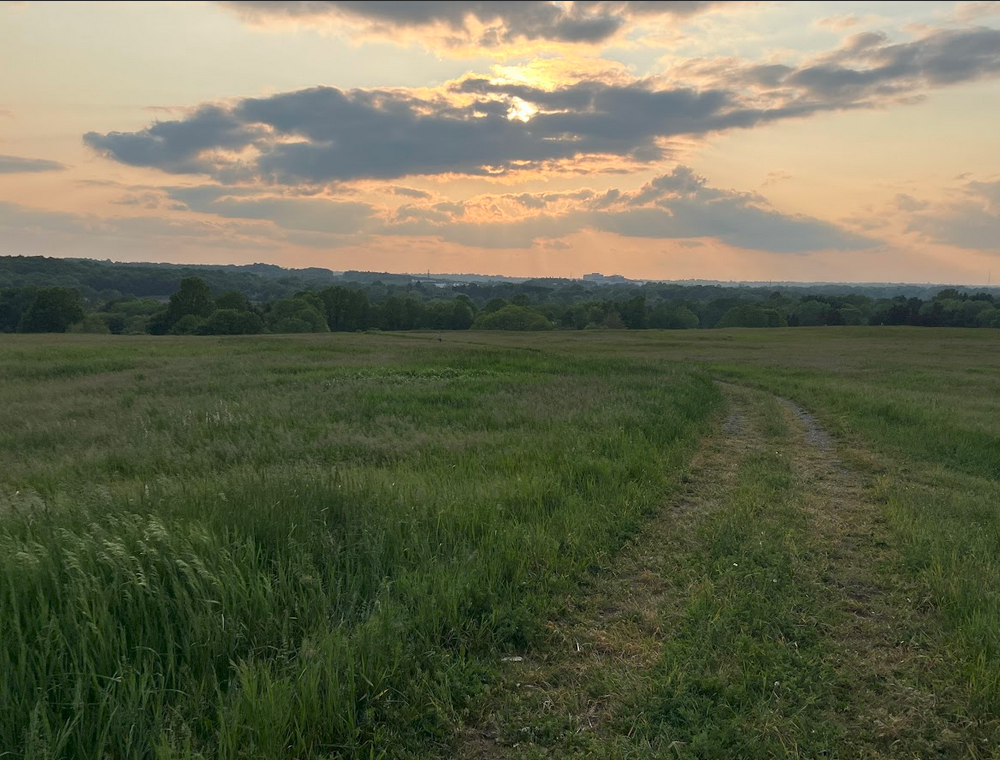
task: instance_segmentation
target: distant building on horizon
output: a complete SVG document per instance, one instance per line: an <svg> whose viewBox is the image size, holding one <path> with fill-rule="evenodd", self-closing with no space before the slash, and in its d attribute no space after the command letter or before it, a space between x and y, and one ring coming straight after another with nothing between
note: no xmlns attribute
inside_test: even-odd
<svg viewBox="0 0 1000 760"><path fill-rule="evenodd" d="M589 273L582 276L583 281L599 285L624 284L631 282L629 279L617 274L607 276L600 273Z"/></svg>

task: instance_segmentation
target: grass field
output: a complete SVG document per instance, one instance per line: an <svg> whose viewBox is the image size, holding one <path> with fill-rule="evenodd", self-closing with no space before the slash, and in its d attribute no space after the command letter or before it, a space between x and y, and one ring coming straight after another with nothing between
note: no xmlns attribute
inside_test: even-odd
<svg viewBox="0 0 1000 760"><path fill-rule="evenodd" d="M36 758L523 756L992 756L1000 696L1000 346L992 331L889 328L801 328L784 330L449 335L445 342L415 333L214 339L2 336L0 359L0 756Z"/></svg>

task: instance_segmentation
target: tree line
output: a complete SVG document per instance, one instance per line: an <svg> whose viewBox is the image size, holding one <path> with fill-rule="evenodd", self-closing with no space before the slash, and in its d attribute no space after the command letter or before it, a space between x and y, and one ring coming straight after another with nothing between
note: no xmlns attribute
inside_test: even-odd
<svg viewBox="0 0 1000 760"><path fill-rule="evenodd" d="M530 283L470 284L452 286L451 291L411 283L390 286L377 282L302 290L290 296L255 301L236 288L215 294L205 279L185 276L167 300L132 296L86 300L76 288L60 286L0 288L0 332L70 332L167 335L216 335L385 330L526 330L755 328L833 325L901 325L951 327L1000 327L1000 299L988 292L970 293L953 288L941 290L929 299L902 296L875 298L859 294L831 295L730 288L715 290L716 298L688 297L682 285L646 286L616 289Z"/></svg>

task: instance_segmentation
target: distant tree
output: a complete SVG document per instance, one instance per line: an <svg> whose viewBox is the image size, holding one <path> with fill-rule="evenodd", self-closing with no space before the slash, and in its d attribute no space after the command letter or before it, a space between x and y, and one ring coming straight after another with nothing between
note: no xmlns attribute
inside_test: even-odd
<svg viewBox="0 0 1000 760"><path fill-rule="evenodd" d="M266 316L266 323L269 330L274 333L303 333L328 332L329 328L323 315L313 302L308 299L296 297L297 298L283 299L274 302Z"/></svg>
<svg viewBox="0 0 1000 760"><path fill-rule="evenodd" d="M693 329L699 327L699 318L691 309L684 305L667 302L660 302L651 310L648 327L658 329Z"/></svg>
<svg viewBox="0 0 1000 760"><path fill-rule="evenodd" d="M85 315L82 321L76 323L69 328L68 332L90 334L110 334L111 332L106 322L98 314L93 313Z"/></svg>
<svg viewBox="0 0 1000 760"><path fill-rule="evenodd" d="M200 333L207 335L234 335L257 334L264 332L264 322L258 314L252 312L235 309L217 309L200 328Z"/></svg>
<svg viewBox="0 0 1000 760"><path fill-rule="evenodd" d="M740 306L742 302L739 298L727 297L712 300L704 304L700 305L699 316L701 327L708 328L713 328L721 325L719 323L723 316L732 309Z"/></svg>
<svg viewBox="0 0 1000 760"><path fill-rule="evenodd" d="M614 309L610 309L605 315L599 326L603 329L616 329L614 330L626 329L626 324L623 320L618 311Z"/></svg>
<svg viewBox="0 0 1000 760"><path fill-rule="evenodd" d="M966 327L972 327L977 326L979 314L993 308L990 302L983 300L978 300L968 299L962 301L955 311L952 322L953 326Z"/></svg>
<svg viewBox="0 0 1000 760"><path fill-rule="evenodd" d="M802 302L792 310L790 322L794 319L795 324L799 326L819 326L828 324L830 319L830 313L833 309L827 304L817 300L809 299Z"/></svg>
<svg viewBox="0 0 1000 760"><path fill-rule="evenodd" d="M126 315L119 313L101 313L99 316L103 321L111 334L122 334L128 319Z"/></svg>
<svg viewBox="0 0 1000 760"><path fill-rule="evenodd" d="M149 327L150 318L142 315L136 315L138 316L128 317L122 330L122 334L127 335L136 335L150 332Z"/></svg>
<svg viewBox="0 0 1000 760"><path fill-rule="evenodd" d="M412 297L391 296L382 304L380 328L387 330L411 330L426 326L426 310L424 304Z"/></svg>
<svg viewBox="0 0 1000 760"><path fill-rule="evenodd" d="M643 329L647 327L647 315L646 300L645 296L640 294L633 297L621 304L618 309L621 320L626 328L631 329Z"/></svg>
<svg viewBox="0 0 1000 760"><path fill-rule="evenodd" d="M855 306L847 305L839 309L840 316L844 325L850 325L854 326L868 324L863 312Z"/></svg>
<svg viewBox="0 0 1000 760"><path fill-rule="evenodd" d="M154 335L164 335L169 333L173 324L170 320L169 314L166 308L156 312L149 317L146 323L146 329L149 334Z"/></svg>
<svg viewBox="0 0 1000 760"><path fill-rule="evenodd" d="M452 308L450 329L459 330L465 330L470 328L474 321L474 316L473 311L468 300L460 300L456 299L453 304Z"/></svg>
<svg viewBox="0 0 1000 760"><path fill-rule="evenodd" d="M25 288L13 288L0 290L0 332L13 332L17 330L23 316L34 300L37 290L34 286Z"/></svg>
<svg viewBox="0 0 1000 760"><path fill-rule="evenodd" d="M498 298L492 298L488 300L482 310L482 313L489 314L498 311L508 305L507 301L502 298L496 297Z"/></svg>
<svg viewBox="0 0 1000 760"><path fill-rule="evenodd" d="M38 290L33 300L21 318L18 331L28 333L54 332L59 333L66 332L70 326L83 320L84 312L79 293L73 289L61 287L51 287Z"/></svg>
<svg viewBox="0 0 1000 760"><path fill-rule="evenodd" d="M940 291L934 296L934 300L944 300L949 299L958 300L962 300L967 297L965 294L958 290L953 288L945 289Z"/></svg>
<svg viewBox="0 0 1000 760"><path fill-rule="evenodd" d="M334 286L320 291L319 296L323 303L327 323L331 331L355 331L367 329L370 325L370 306L368 296L362 290L340 286Z"/></svg>
<svg viewBox="0 0 1000 760"><path fill-rule="evenodd" d="M568 329L583 329L592 324L597 325L604 317L604 310L600 302L586 301L573 305L562 314L559 320L561 326Z"/></svg>
<svg viewBox="0 0 1000 760"><path fill-rule="evenodd" d="M752 327L756 328L773 327L787 327L787 322L784 316L774 309L765 309L756 304L745 304L733 308L726 312L718 324L719 328L732 327Z"/></svg>
<svg viewBox="0 0 1000 760"><path fill-rule="evenodd" d="M0 301L0 332L15 332L22 316L22 312L16 308L14 304Z"/></svg>
<svg viewBox="0 0 1000 760"><path fill-rule="evenodd" d="M1000 309L994 307L980 311L977 317L977 326L988 328L1000 328Z"/></svg>
<svg viewBox="0 0 1000 760"><path fill-rule="evenodd" d="M531 305L532 301L530 297L527 293L520 292L516 294L510 299L510 303L517 306L527 307Z"/></svg>
<svg viewBox="0 0 1000 760"><path fill-rule="evenodd" d="M181 280L179 289L170 297L165 321L172 327L182 318L188 316L207 318L216 307L209 287L200 277L188 277Z"/></svg>
<svg viewBox="0 0 1000 760"><path fill-rule="evenodd" d="M552 323L537 311L523 306L509 305L495 312L489 313L482 313L477 317L472 326L473 330L493 330L530 331L547 330L552 328Z"/></svg>
<svg viewBox="0 0 1000 760"><path fill-rule="evenodd" d="M233 310L245 312L250 310L251 305L248 299L241 291L235 290L229 290L219 296L215 300L215 308L221 310Z"/></svg>
<svg viewBox="0 0 1000 760"><path fill-rule="evenodd" d="M204 318L191 314L187 314L174 323L170 330L170 334L175 335L195 335L200 334L202 329L206 322Z"/></svg>

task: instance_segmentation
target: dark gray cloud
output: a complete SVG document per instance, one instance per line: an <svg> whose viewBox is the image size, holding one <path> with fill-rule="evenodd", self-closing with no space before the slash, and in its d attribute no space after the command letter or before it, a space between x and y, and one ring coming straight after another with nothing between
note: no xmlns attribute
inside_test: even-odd
<svg viewBox="0 0 1000 760"><path fill-rule="evenodd" d="M361 179L392 179L413 175L464 174L490 176L527 168L549 168L600 156L619 162L646 164L665 159L664 141L679 136L695 136L842 109L875 107L899 100L911 100L929 88L995 76L1000 72L1000 29L943 30L911 43L889 44L881 34L856 35L838 50L801 67L716 64L691 69L698 87L664 87L651 78L627 83L584 81L549 90L469 76L437 95L421 96L407 90L344 90L322 87L236 101L229 106L203 105L181 119L155 122L139 132L87 133L83 140L102 155L129 165L151 167L174 173L207 175L225 183L264 182L283 185L319 185ZM535 111L527 122L514 117L525 102Z"/></svg>
<svg viewBox="0 0 1000 760"><path fill-rule="evenodd" d="M934 242L962 248L1000 252L1000 179L990 182L971 181L964 185L962 198L954 203L942 205L933 205L904 196L896 199L900 210L912 212L906 229Z"/></svg>
<svg viewBox="0 0 1000 760"><path fill-rule="evenodd" d="M67 168L64 164L54 161L42 159L36 159L5 155L0 155L0 174L19 173L35 173L65 170Z"/></svg>
<svg viewBox="0 0 1000 760"><path fill-rule="evenodd" d="M841 49L810 65L789 72L778 80L779 85L803 88L810 96L831 103L846 105L877 99L910 96L925 88L946 86L1000 75L1000 30L984 27L967 29L941 30L913 42L889 44L884 35L870 32L852 36Z"/></svg>
<svg viewBox="0 0 1000 760"><path fill-rule="evenodd" d="M131 166L155 167L171 173L211 174L219 172L222 163L228 163L231 172L233 162L214 159L213 154L223 151L242 150L264 136L262 125L242 122L233 111L219 106L206 105L198 108L185 118L171 121L158 121L139 132L113 132L102 134L91 132L84 136L85 143L99 153Z"/></svg>
<svg viewBox="0 0 1000 760"><path fill-rule="evenodd" d="M249 0L219 3L253 20L284 19L313 20L353 18L386 30L411 31L436 25L447 27L455 44L474 43L484 47L495 47L521 40L546 40L564 43L598 43L607 41L636 17L656 15L679 17L691 16L721 3L695 0L648 2L611 1L570 3L524 0L434 2L421 0L371 2L367 1L301 0L290 2Z"/></svg>
<svg viewBox="0 0 1000 760"><path fill-rule="evenodd" d="M145 166L182 174L205 174L226 182L262 181L286 185L317 184L367 178L382 179L450 173L488 176L588 156L600 155L646 163L665 158L659 139L743 127L807 112L795 105L766 109L744 107L731 94L720 90L654 89L649 81L623 86L595 83L570 86L553 93L518 86L506 94L498 87L470 104L457 105L444 99L429 100L398 91L354 90L320 87L267 97L242 99L231 107L203 106L186 119L158 122L139 132L87 133L83 141L104 156L132 166ZM554 110L537 113L528 123L508 117L513 96ZM257 152L245 159L238 153L252 146ZM487 88L478 79L462 89Z"/></svg>

